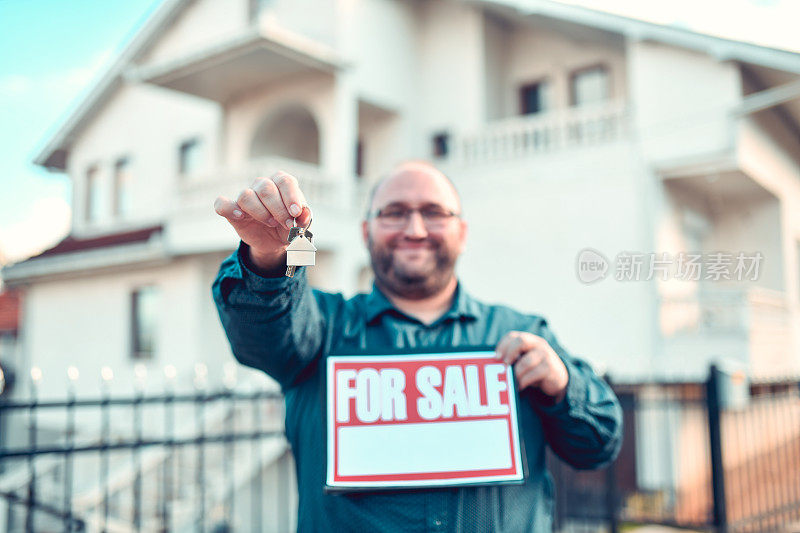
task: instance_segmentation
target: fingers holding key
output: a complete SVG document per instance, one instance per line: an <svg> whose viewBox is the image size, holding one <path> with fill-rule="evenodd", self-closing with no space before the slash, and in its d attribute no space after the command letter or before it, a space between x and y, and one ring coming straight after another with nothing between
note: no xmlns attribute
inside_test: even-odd
<svg viewBox="0 0 800 533"><path fill-rule="evenodd" d="M253 219L266 225L274 226L274 219L270 213L259 198L256 192L252 188L242 190L237 198L236 202L241 210ZM273 224L269 224L272 220Z"/></svg>
<svg viewBox="0 0 800 533"><path fill-rule="evenodd" d="M310 221L311 214L305 197L299 186L298 180L293 176L284 172L278 172L272 178L279 191L282 202L290 216L297 219L297 224L301 226L307 226Z"/></svg>
<svg viewBox="0 0 800 533"><path fill-rule="evenodd" d="M253 183L252 188L263 205L273 218L282 226L287 229L293 226L297 217L297 225L307 224L310 213L307 208L305 197L299 187L297 179L293 176L284 172L279 172L268 178L257 178Z"/></svg>
<svg viewBox="0 0 800 533"><path fill-rule="evenodd" d="M237 203L223 196L218 196L214 203L215 212L229 221L233 223L241 220L245 216Z"/></svg>
<svg viewBox="0 0 800 533"><path fill-rule="evenodd" d="M290 228L293 224L293 218L289 213L287 206L284 205L276 184L272 178L257 178L253 183L251 188L255 193L257 198L269 213L271 217L279 223L283 228Z"/></svg>

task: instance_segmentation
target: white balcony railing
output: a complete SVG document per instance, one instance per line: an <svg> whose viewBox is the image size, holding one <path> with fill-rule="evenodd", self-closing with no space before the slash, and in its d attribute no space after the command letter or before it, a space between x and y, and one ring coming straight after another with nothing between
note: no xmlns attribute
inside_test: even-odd
<svg viewBox="0 0 800 533"><path fill-rule="evenodd" d="M685 296L672 296L662 298L661 309L662 332L667 336L686 334L722 334L749 333L754 324L781 324L788 327L788 308L783 293L762 288L734 289L719 289L702 291L695 295Z"/></svg>
<svg viewBox="0 0 800 533"><path fill-rule="evenodd" d="M599 105L549 111L534 115L513 117L490 123L477 132L458 134L454 136L450 160L462 164L483 163L515 159L577 147L596 145L616 140L626 136L628 129L628 114L626 105L621 102L612 102Z"/></svg>
<svg viewBox="0 0 800 533"><path fill-rule="evenodd" d="M352 179L340 179L325 175L317 165L279 157L270 157L253 160L238 168L225 168L212 173L181 178L177 186L178 197L180 198L179 209L184 210L208 210L214 199L220 195L235 199L242 190L251 186L256 177L269 176L280 170L290 173L298 179L301 189L310 205L332 207L341 210L357 204L360 194Z"/></svg>
<svg viewBox="0 0 800 533"><path fill-rule="evenodd" d="M702 343L703 347L714 348L713 339L721 341L738 341L742 351L747 354L753 374L763 376L789 369L796 365L791 328L792 318L784 292L760 288L737 289L720 289L706 290L692 296L670 297L662 298L660 312L662 333L666 340L694 340ZM726 354L709 354L705 356Z"/></svg>

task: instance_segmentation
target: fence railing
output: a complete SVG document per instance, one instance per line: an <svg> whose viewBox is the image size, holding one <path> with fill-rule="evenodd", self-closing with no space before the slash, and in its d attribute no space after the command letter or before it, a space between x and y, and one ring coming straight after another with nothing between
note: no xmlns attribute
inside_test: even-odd
<svg viewBox="0 0 800 533"><path fill-rule="evenodd" d="M0 402L0 415L8 427L25 428L23 433L4 435L0 450L0 531L242 531L291 530L295 516L296 488L282 425L282 397L275 389L227 387L212 391L198 385L195 390L147 395L140 391L126 398L104 394L94 398L37 399ZM712 366L706 383L613 383L623 411L625 430L621 453L613 465L596 471L576 471L550 454L547 461L556 483L556 527L561 531L573 531L576 524L616 532L627 522L727 532L800 531L800 380L791 379L751 382L741 373L728 374ZM64 422L54 434L51 412ZM89 420L95 420L92 431L81 433Z"/></svg>
<svg viewBox="0 0 800 533"><path fill-rule="evenodd" d="M712 366L706 383L678 383L614 384L623 412L625 431L621 453L613 465L598 471L576 471L550 455L548 463L556 481L557 507L556 524L565 531L578 524L618 531L623 523L658 524L696 530L730 532L800 531L800 379L787 379L749 383L742 373L729 374Z"/></svg>
<svg viewBox="0 0 800 533"><path fill-rule="evenodd" d="M288 530L295 517L291 504L291 457L283 433L282 396L274 388L245 390L232 387L211 391L199 386L194 390L176 393L168 387L162 394L146 394L140 390L127 398L104 394L94 398L77 398L71 392L65 400L38 400L35 387L31 398L21 401L0 401L0 416L7 422L4 427L27 428L26 434L5 434L0 449L0 531L230 531L239 523L239 531ZM77 428L89 426L92 430L83 435ZM64 422L59 428L51 423L57 418Z"/></svg>

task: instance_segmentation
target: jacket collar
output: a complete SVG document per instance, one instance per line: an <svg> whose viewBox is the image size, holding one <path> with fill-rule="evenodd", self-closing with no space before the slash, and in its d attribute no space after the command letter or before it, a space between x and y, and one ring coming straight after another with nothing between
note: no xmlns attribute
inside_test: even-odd
<svg viewBox="0 0 800 533"><path fill-rule="evenodd" d="M459 282L456 287L454 299L450 309L433 323L438 323L445 320L450 319L456 320L463 319L473 320L478 318L479 313L478 304L463 288L461 283ZM375 322L385 314L390 313L403 317L411 321L420 322L415 318L411 317L394 307L390 301L381 291L374 282L372 291L366 295L366 313L367 323L371 324Z"/></svg>

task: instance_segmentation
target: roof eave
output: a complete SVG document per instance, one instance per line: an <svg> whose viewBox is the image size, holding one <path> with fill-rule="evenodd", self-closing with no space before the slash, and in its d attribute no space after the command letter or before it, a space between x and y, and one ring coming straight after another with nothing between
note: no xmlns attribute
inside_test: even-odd
<svg viewBox="0 0 800 533"><path fill-rule="evenodd" d="M98 81L93 83L92 89L79 98L77 104L67 114L61 125L53 133L46 136L41 148L36 151L32 161L36 165L41 166L51 171L65 171L69 153L76 132L94 115L110 96L112 92L124 82L123 72L129 63L146 50L162 28L171 22L189 0L165 0L145 22L143 26L133 37L110 67L103 74Z"/></svg>
<svg viewBox="0 0 800 533"><path fill-rule="evenodd" d="M537 16L553 18L618 34L634 40L662 42L674 46L696 50L710 55L720 60L734 60L753 63L789 72L800 74L800 53L706 34L687 29L664 25L574 5L563 4L552 0L467 0L472 3L511 8L523 16Z"/></svg>

